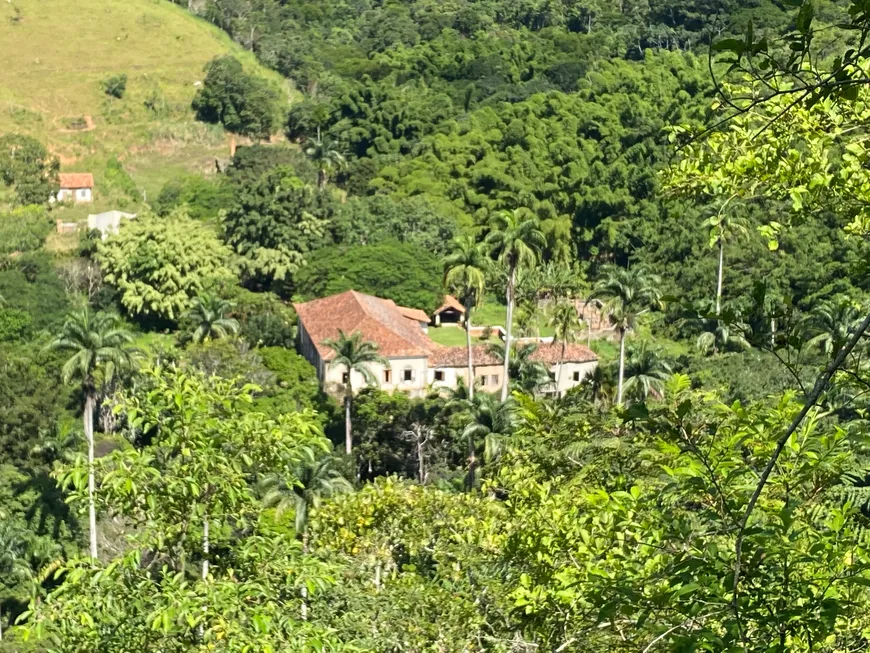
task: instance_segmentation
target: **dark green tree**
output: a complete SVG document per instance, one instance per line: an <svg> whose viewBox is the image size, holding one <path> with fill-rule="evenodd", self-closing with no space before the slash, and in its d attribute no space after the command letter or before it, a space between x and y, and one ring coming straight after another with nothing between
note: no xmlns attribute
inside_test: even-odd
<svg viewBox="0 0 870 653"><path fill-rule="evenodd" d="M7 185L14 187L18 204L22 205L46 203L59 190L59 160L50 154L40 142L29 136L18 134L8 134L0 137L0 181Z"/></svg>
<svg viewBox="0 0 870 653"><path fill-rule="evenodd" d="M327 194L318 193L296 176L291 168L280 165L250 185L245 184L237 190L235 202L225 215L223 237L226 243L241 257L246 280L266 285L276 280L280 281L295 273L308 262L312 251L327 244L329 240L329 227L335 201Z"/></svg>
<svg viewBox="0 0 870 653"><path fill-rule="evenodd" d="M192 107L198 119L205 122L222 124L226 130L233 133L258 139L268 139L278 126L280 94L265 80L245 72L240 62L232 56L222 56L212 60L205 67L206 76L192 103Z"/></svg>
<svg viewBox="0 0 870 653"><path fill-rule="evenodd" d="M295 278L297 292L304 298L319 298L352 289L361 292L392 300L400 305L430 311L438 307L443 299L441 267L438 258L424 248L389 240L367 246L335 246L322 249L312 254L307 265L299 270Z"/></svg>

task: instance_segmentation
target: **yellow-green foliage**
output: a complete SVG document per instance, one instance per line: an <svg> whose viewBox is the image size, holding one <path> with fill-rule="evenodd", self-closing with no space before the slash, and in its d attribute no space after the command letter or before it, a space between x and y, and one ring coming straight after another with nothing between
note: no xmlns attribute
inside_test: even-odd
<svg viewBox="0 0 870 653"><path fill-rule="evenodd" d="M121 294L121 303L133 315L151 315L175 321L189 307L192 299L216 283L234 281L234 276L228 268L231 253L218 239L210 226L190 218L183 209L177 209L164 218L144 213L136 219L124 223L118 233L100 244L97 257L107 282L117 287Z"/></svg>

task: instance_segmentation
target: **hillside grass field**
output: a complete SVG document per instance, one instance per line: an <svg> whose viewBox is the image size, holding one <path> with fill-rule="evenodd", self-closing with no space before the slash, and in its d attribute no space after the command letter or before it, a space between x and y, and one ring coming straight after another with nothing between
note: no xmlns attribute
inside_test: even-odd
<svg viewBox="0 0 870 653"><path fill-rule="evenodd" d="M39 138L61 159L62 171L86 171L95 173L98 199L114 200L105 178L106 162L116 157L141 191L152 198L170 178L188 173L203 173L214 169L214 160L229 157L229 141L220 128L195 122L190 105L207 62L218 55L233 54L248 68L289 92L286 81L256 63L254 56L233 43L225 33L166 0L9 0L0 4L0 133L19 132ZM110 76L127 74L127 89L122 100L105 94L101 83Z"/></svg>

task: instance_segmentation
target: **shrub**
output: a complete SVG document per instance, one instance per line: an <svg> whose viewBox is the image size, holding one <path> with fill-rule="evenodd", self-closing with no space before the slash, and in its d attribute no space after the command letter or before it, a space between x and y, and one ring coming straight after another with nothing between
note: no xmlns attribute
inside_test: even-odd
<svg viewBox="0 0 870 653"><path fill-rule="evenodd" d="M29 313L22 310L10 308L0 308L0 342L5 341L9 341L22 339L29 334L32 323L32 319Z"/></svg>
<svg viewBox="0 0 870 653"><path fill-rule="evenodd" d="M110 96L119 99L123 98L126 91L128 76L124 73L123 73L109 77L102 81L101 86L104 92Z"/></svg>
<svg viewBox="0 0 870 653"><path fill-rule="evenodd" d="M28 252L40 249L51 230L51 221L44 209L36 206L16 208L13 212L0 214L0 255L16 252Z"/></svg>

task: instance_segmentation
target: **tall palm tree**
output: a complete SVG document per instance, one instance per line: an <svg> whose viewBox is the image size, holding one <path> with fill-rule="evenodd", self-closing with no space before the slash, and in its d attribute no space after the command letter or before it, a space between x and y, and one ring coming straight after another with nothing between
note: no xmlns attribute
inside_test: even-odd
<svg viewBox="0 0 870 653"><path fill-rule="evenodd" d="M834 355L844 346L850 335L859 324L863 316L859 306L847 297L838 297L833 299L822 301L814 307L807 319L807 326L812 336L808 344L814 347L818 347L821 352L828 355Z"/></svg>
<svg viewBox="0 0 870 653"><path fill-rule="evenodd" d="M500 401L493 395L485 392L476 394L474 400L470 402L468 413L469 421L462 432L468 443L469 455L469 470L467 478L467 486L470 490L475 486L476 468L476 455L477 443L482 437L484 441L484 458L488 461L494 460L503 452L507 438L512 434L516 421L516 416L513 400Z"/></svg>
<svg viewBox="0 0 870 653"><path fill-rule="evenodd" d="M617 404L622 404L624 388L625 358L625 341L627 332L634 328L638 317L661 304L660 279L656 276L649 273L642 267L627 269L608 264L603 270L603 275L593 289L589 300L600 298L605 300L604 310L619 335L619 365L617 391Z"/></svg>
<svg viewBox="0 0 870 653"><path fill-rule="evenodd" d="M554 330L554 341L561 344L560 358L557 375L557 396L562 385L562 373L567 345L576 342L578 333L582 323L575 305L571 302L564 302L556 305L548 323Z"/></svg>
<svg viewBox="0 0 870 653"><path fill-rule="evenodd" d="M669 363L662 358L661 352L648 346L646 342L642 342L635 346L630 348L626 363L624 390L628 396L643 402L649 396L659 397L663 396L665 383L672 373L672 369Z"/></svg>
<svg viewBox="0 0 870 653"><path fill-rule="evenodd" d="M309 139L309 144L305 151L308 156L313 159L318 169L318 189L322 191L328 184L332 171L337 168L340 169L346 165L346 157L329 141L323 139L320 128L318 125L316 139Z"/></svg>
<svg viewBox="0 0 870 653"><path fill-rule="evenodd" d="M747 220L740 215L729 209L736 196L735 194L724 201L716 213L707 220L707 225L710 226L709 247L718 247L718 266L716 300L716 314L721 313L721 307L723 291L724 263L724 250L727 241L746 234L749 228Z"/></svg>
<svg viewBox="0 0 870 653"><path fill-rule="evenodd" d="M233 307L233 303L212 294L204 294L193 299L190 309L183 316L192 323L194 330L191 337L194 343L199 343L211 339L224 338L231 334L236 335L240 329L238 321L227 316Z"/></svg>
<svg viewBox="0 0 870 653"><path fill-rule="evenodd" d="M335 353L329 366L343 366L345 371L345 420L346 430L345 449L347 454L352 453L353 442L351 412L353 395L352 376L354 370L362 375L367 384L375 384L375 378L368 366L372 364L388 365L387 361L379 355L377 345L373 342L364 340L361 332L354 332L349 336L339 329L339 338L327 340L323 343Z"/></svg>
<svg viewBox="0 0 870 653"><path fill-rule="evenodd" d="M504 267L507 273L506 294L507 307L504 366L503 371L505 382L502 388L501 400L505 401L508 395L509 365L517 272L520 267L532 267L539 261L543 249L546 245L546 240L541 230L536 216L527 209L522 208L509 212L502 212L493 216L485 242L489 245L491 253Z"/></svg>
<svg viewBox="0 0 870 653"><path fill-rule="evenodd" d="M88 451L88 493L90 556L97 558L96 520L94 497L95 489L94 466L94 433L93 422L99 381L110 384L118 372L132 367L134 350L130 345L133 335L122 327L119 316L102 312L92 313L88 309L71 314L67 319L60 332L46 348L52 350L73 352L62 368L62 378L66 384L76 380L80 381L84 397L83 422Z"/></svg>
<svg viewBox="0 0 870 653"><path fill-rule="evenodd" d="M466 332L468 386L469 395L473 398L474 386L474 373L473 354L471 341L472 313L473 309L478 306L484 295L486 280L486 272L488 261L481 245L470 237L455 239L450 252L444 259L444 284L447 289L458 295L466 310L465 326Z"/></svg>

